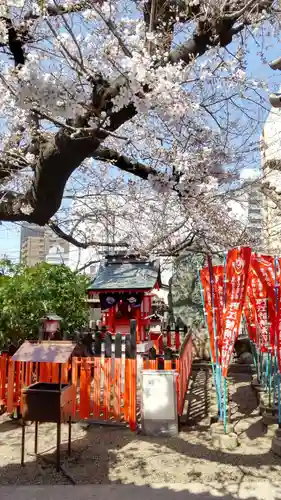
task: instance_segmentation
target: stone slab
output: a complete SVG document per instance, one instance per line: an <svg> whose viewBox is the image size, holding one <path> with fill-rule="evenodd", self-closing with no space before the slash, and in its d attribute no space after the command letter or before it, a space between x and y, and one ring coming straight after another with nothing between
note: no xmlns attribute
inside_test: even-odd
<svg viewBox="0 0 281 500"><path fill-rule="evenodd" d="M221 421L213 424L212 423L211 430L211 434L221 434L225 435L225 434L233 433L233 429L234 429L232 424L227 423L226 428L226 433L225 432L223 423Z"/></svg>
<svg viewBox="0 0 281 500"><path fill-rule="evenodd" d="M223 451L226 450L230 451L231 450L235 450L239 445L238 438L236 434L235 433L221 434L217 433L213 433L212 436L212 444L215 449Z"/></svg>
<svg viewBox="0 0 281 500"><path fill-rule="evenodd" d="M281 457L281 439L277 437L273 437L272 442L272 446L271 448L273 452L274 453L279 456Z"/></svg>
<svg viewBox="0 0 281 500"><path fill-rule="evenodd" d="M133 484L129 485L119 485L115 484L101 485L94 484L73 486L69 485L7 486L0 486L0 500L44 500L116 500L163 500L232 500L236 499L243 500L271 500L280 499L281 495L281 488L273 485L267 480L240 480L236 482L232 481L223 484L223 495L221 487L217 489L209 485L197 482L186 484L173 484L169 483L163 484L137 485Z"/></svg>

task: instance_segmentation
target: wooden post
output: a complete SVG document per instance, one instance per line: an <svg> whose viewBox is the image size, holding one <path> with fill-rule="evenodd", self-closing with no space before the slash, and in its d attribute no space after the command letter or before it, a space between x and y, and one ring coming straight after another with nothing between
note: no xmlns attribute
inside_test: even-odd
<svg viewBox="0 0 281 500"><path fill-rule="evenodd" d="M135 431L137 426L136 412L137 400L137 368L136 335L136 320L131 320L130 325L130 347L129 372L129 384L130 388L129 395L129 423L131 431Z"/></svg>
<svg viewBox="0 0 281 500"><path fill-rule="evenodd" d="M108 331L105 335L104 341L105 351L105 358L111 358L112 356L112 338Z"/></svg>
<svg viewBox="0 0 281 500"><path fill-rule="evenodd" d="M111 372L112 350L112 340L110 334L107 332L105 336L105 348L104 371L104 396L103 401L104 405L103 412L103 419L107 421L110 415L111 392Z"/></svg>
<svg viewBox="0 0 281 500"><path fill-rule="evenodd" d="M113 412L115 420L120 420L121 416L121 388L122 378L121 380L122 374L122 337L120 333L117 333L115 339L115 346L114 367L113 390L114 391L113 406Z"/></svg>
<svg viewBox="0 0 281 500"><path fill-rule="evenodd" d="M137 335L137 321L134 319L130 321L130 342L131 346L130 359L136 359L136 353Z"/></svg>
<svg viewBox="0 0 281 500"><path fill-rule="evenodd" d="M127 422L128 421L129 415L129 404L130 382L130 365L131 347L131 343L130 336L126 335L125 340L125 363L124 384L124 418Z"/></svg>
<svg viewBox="0 0 281 500"><path fill-rule="evenodd" d="M164 369L167 370L171 370L172 368L172 362L173 356L172 349L168 347L166 347L164 351Z"/></svg>
<svg viewBox="0 0 281 500"><path fill-rule="evenodd" d="M101 356L102 344L101 333L98 331L96 331L95 334L95 346L94 344L95 355L96 357L100 357Z"/></svg>
<svg viewBox="0 0 281 500"><path fill-rule="evenodd" d="M148 357L149 355L149 361L148 366L149 364L149 369L154 370L158 369L157 368L157 353L155 347L153 347L149 349Z"/></svg>

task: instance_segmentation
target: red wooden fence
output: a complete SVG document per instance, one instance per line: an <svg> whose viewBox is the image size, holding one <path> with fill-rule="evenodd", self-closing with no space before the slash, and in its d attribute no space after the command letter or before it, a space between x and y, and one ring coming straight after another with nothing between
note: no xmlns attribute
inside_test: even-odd
<svg viewBox="0 0 281 500"><path fill-rule="evenodd" d="M165 346L176 350L178 352L181 347L181 332L178 330L173 331L169 330L168 331L158 332L152 332L154 331L149 332L149 338L154 344L157 354L162 354Z"/></svg>
<svg viewBox="0 0 281 500"><path fill-rule="evenodd" d="M178 381L178 413L180 416L183 414L186 395L187 391L192 368L192 339L191 335L186 336L181 348L180 356L178 361L179 363L178 370L179 374Z"/></svg>
<svg viewBox="0 0 281 500"><path fill-rule="evenodd" d="M71 368L71 377L76 396L73 403L73 418L78 420L87 419L110 421L127 422L132 430L136 430L137 424L137 390L139 390L137 382L137 370L141 368L139 364L140 359L108 358L102 356L93 358L73 358L71 362L62 366L62 382L67 383L69 379L69 372ZM20 408L22 403L21 396L21 389L37 381L48 382L58 382L58 365L50 363L14 362L4 354L0 356L0 404L7 405L7 413L12 413L16 408ZM180 357L174 361L164 360L164 370L175 369L178 373L178 414L182 414L191 369L192 355L192 348L191 337L188 337L182 347ZM143 368L154 370L158 369L159 359L155 360L143 360Z"/></svg>

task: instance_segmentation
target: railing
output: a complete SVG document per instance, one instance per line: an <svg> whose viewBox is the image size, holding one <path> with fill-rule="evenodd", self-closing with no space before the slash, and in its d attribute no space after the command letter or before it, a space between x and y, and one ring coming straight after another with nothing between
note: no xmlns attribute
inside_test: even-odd
<svg viewBox="0 0 281 500"><path fill-rule="evenodd" d="M137 401L141 399L137 397L137 392L141 390L137 383L138 375L142 368L154 370L160 369L169 370L174 369L178 374L177 390L178 394L178 412L180 416L183 412L185 396L188 386L189 377L191 369L192 353L191 337L189 335L184 342L179 356L169 359L159 355L156 359L144 359L140 356L134 358L127 345L126 356L121 353L122 349L115 346L115 352L113 356L107 349L105 353L96 357L86 358L79 358L75 357L68 363L62 366L62 383L68 383L71 379L75 392L73 404L73 418L78 420L87 419L100 421L121 422L129 424L131 430L135 431L137 427ZM22 404L21 392L23 388L37 381L57 383L59 378L58 364L49 363L31 363L15 362L4 353L0 358L0 404L6 405L8 413L13 413L16 409L21 410Z"/></svg>
<svg viewBox="0 0 281 500"><path fill-rule="evenodd" d="M187 334L185 338L181 348L179 360L179 369L178 392L178 413L180 416L183 414L185 401L186 396L190 377L192 368L192 338L191 334Z"/></svg>
<svg viewBox="0 0 281 500"><path fill-rule="evenodd" d="M174 330L167 329L160 332L156 332L150 331L149 336L150 340L154 342L154 346L158 354L163 354L164 350L164 347L175 349L175 351L179 351L181 347L181 339L182 335L186 336L186 332L182 332L178 329Z"/></svg>

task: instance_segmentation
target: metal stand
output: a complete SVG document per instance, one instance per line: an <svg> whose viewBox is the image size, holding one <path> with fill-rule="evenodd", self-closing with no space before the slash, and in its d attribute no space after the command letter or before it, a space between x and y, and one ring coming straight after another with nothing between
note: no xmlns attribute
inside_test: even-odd
<svg viewBox="0 0 281 500"><path fill-rule="evenodd" d="M71 456L71 433L72 427L71 429L72 423L72 419L70 415L68 422L68 455Z"/></svg>
<svg viewBox="0 0 281 500"><path fill-rule="evenodd" d="M69 359L74 349L74 343L65 341L46 341L42 340L35 344L24 343L14 356L16 361L23 362L24 370L26 370L26 361L39 363L40 367L40 361L54 363L58 366L58 383L54 382L37 382L22 390L22 401L23 405L22 414L21 460L21 465L24 466L25 456L25 432L26 422L30 421L35 423L35 431L34 446L35 456L38 455L38 445L39 423L56 423L57 427L57 444L55 465L58 472L64 468L60 465L61 453L61 424L66 421L68 424L68 455L71 455L71 436L73 387L71 383L62 384L62 364L66 363Z"/></svg>
<svg viewBox="0 0 281 500"><path fill-rule="evenodd" d="M24 459L25 443L25 423L23 420L22 429L22 433L21 450L21 465L24 466Z"/></svg>
<svg viewBox="0 0 281 500"><path fill-rule="evenodd" d="M56 471L59 472L60 470L60 453L61 435L61 424L59 421L57 424L57 442L56 459Z"/></svg>
<svg viewBox="0 0 281 500"><path fill-rule="evenodd" d="M36 421L35 424L35 436L34 451L36 455L38 452L38 421Z"/></svg>

